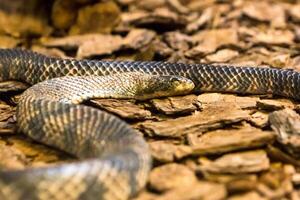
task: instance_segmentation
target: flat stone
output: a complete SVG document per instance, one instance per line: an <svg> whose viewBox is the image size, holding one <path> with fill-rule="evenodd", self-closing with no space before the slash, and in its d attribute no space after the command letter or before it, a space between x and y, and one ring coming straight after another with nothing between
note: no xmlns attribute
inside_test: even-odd
<svg viewBox="0 0 300 200"><path fill-rule="evenodd" d="M288 11L294 21L299 22L300 22L300 14L299 9L300 11L300 5L298 4L294 5L293 4L289 10L288 8Z"/></svg>
<svg viewBox="0 0 300 200"><path fill-rule="evenodd" d="M283 147L291 154L299 158L300 146L300 116L294 111L290 109L285 109L283 110L275 111L269 115L269 121L271 125L271 127L274 131L275 132L277 137L277 141L282 144Z"/></svg>
<svg viewBox="0 0 300 200"><path fill-rule="evenodd" d="M250 200L248 199L255 200L267 200L267 198L263 197L259 194L258 193L253 191L254 192L249 192L245 194L235 195L234 195L227 199L230 200Z"/></svg>
<svg viewBox="0 0 300 200"><path fill-rule="evenodd" d="M134 100L125 100L107 99L95 99L90 101L95 106L117 115L121 117L121 118L130 119L140 119L138 120L153 118L150 111L146 110L141 106L140 105L136 105Z"/></svg>
<svg viewBox="0 0 300 200"><path fill-rule="evenodd" d="M153 31L152 31L145 29L132 29L127 35L124 39L123 43L123 47L126 48L135 49L139 49L148 45L155 39L156 33Z"/></svg>
<svg viewBox="0 0 300 200"><path fill-rule="evenodd" d="M17 45L21 43L21 40L13 37L2 35L0 35L0 48L13 48L17 46Z"/></svg>
<svg viewBox="0 0 300 200"><path fill-rule="evenodd" d="M80 58L88 57L98 55L103 55L110 54L115 51L119 50L122 46L123 44L123 40L121 36L108 35L100 34L82 34L84 35L79 35L69 36L58 38L45 38L47 37L40 39L41 46L42 45L48 47L58 47L66 49L77 49L77 57Z"/></svg>
<svg viewBox="0 0 300 200"><path fill-rule="evenodd" d="M277 100L269 99L266 99L262 100L258 100L257 102L257 106L259 109L271 111L278 110L285 108L289 108L293 109L295 106L291 100L287 99L281 99Z"/></svg>
<svg viewBox="0 0 300 200"><path fill-rule="evenodd" d="M253 19L264 22L271 22L272 27L284 27L286 24L285 19L286 17L284 8L278 4L272 4L268 2L261 1L257 2L246 3L243 9L243 14Z"/></svg>
<svg viewBox="0 0 300 200"><path fill-rule="evenodd" d="M169 119L164 121L152 122L145 122L140 124L139 127L140 129L149 135L152 135L177 138L189 134L198 134L205 131L222 127L226 125L238 122L245 120L249 118L248 112L244 111L237 107L219 106L212 106L208 107L201 112L197 112L191 116L179 117L175 119Z"/></svg>
<svg viewBox="0 0 300 200"><path fill-rule="evenodd" d="M9 146L4 143L5 142L0 141L0 168L3 169L24 169L25 167L29 162L29 161L26 157L23 152L15 148Z"/></svg>
<svg viewBox="0 0 300 200"><path fill-rule="evenodd" d="M239 52L234 50L228 49L224 49L220 50L213 54L211 54L207 56L206 55L206 60L209 62L227 62L234 58L235 56L236 58L239 54Z"/></svg>
<svg viewBox="0 0 300 200"><path fill-rule="evenodd" d="M155 160L157 160L161 162L171 162L175 160L176 159L180 159L189 155L192 153L192 150L190 146L179 144L174 144L169 142L163 141L152 141L154 142L149 142L149 144L152 156Z"/></svg>
<svg viewBox="0 0 300 200"><path fill-rule="evenodd" d="M256 126L257 127L258 127L262 128L267 126L268 124L269 114L264 112L258 111L257 111L252 114L251 115L250 122Z"/></svg>
<svg viewBox="0 0 300 200"><path fill-rule="evenodd" d="M215 173L233 173L231 174L247 173L260 172L269 169L270 162L265 151L261 150L257 150L255 151L247 151L243 152L233 153L226 154L222 156L211 162L208 162L200 166L200 170Z"/></svg>
<svg viewBox="0 0 300 200"><path fill-rule="evenodd" d="M268 131L264 131L252 127L248 127L240 129L224 130L219 130L208 132L204 134L198 138L193 138L195 139L189 142L193 149L193 153L198 155L211 154L218 154L235 150L245 149L262 146L267 144L271 144L274 140L275 136L272 132Z"/></svg>
<svg viewBox="0 0 300 200"><path fill-rule="evenodd" d="M259 97L253 96L238 96L234 94L230 94L212 93L205 93L198 96L198 101L204 106L202 107L209 106L223 105L225 104L229 106L237 106L241 108L242 109L249 109L256 108L257 101L259 100Z"/></svg>
<svg viewBox="0 0 300 200"><path fill-rule="evenodd" d="M43 35L43 36L51 34L52 28L48 25L47 10L49 9L45 3L46 2L42 2L34 0L30 0L26 1L26 6L24 6L24 2L21 0L9 1L11 0L2 0L0 6L0 32L10 35L14 37L18 38L29 36L39 36Z"/></svg>
<svg viewBox="0 0 300 200"><path fill-rule="evenodd" d="M289 163L296 166L300 166L300 160L299 160L296 158L285 152L281 149L277 147L272 145L268 145L266 149L266 150L268 153L269 157L278 161L284 162L285 163Z"/></svg>
<svg viewBox="0 0 300 200"><path fill-rule="evenodd" d="M185 166L180 164L173 163L171 164L167 164L156 168L150 172L149 181L150 187L157 191L161 192L177 188L186 187L190 187L197 182L197 178L194 171Z"/></svg>
<svg viewBox="0 0 300 200"><path fill-rule="evenodd" d="M77 19L76 24L71 27L70 31L69 31L71 35L75 35L85 33L111 33L114 27L118 26L117 25L120 21L120 10L117 4L112 1L105 1L107 2L102 2L89 6L84 7L79 10Z"/></svg>
<svg viewBox="0 0 300 200"><path fill-rule="evenodd" d="M170 97L162 99L154 99L150 100L150 102L155 108L155 109L164 114L168 115L181 114L185 114L190 113L200 108L201 106L198 100L196 95L189 95L185 96L175 97Z"/></svg>
<svg viewBox="0 0 300 200"><path fill-rule="evenodd" d="M201 181L194 183L192 186L188 187L182 187L172 190L169 191L157 198L159 200L171 200L169 199L176 200L192 200L196 199L211 200L221 200L226 199L227 193L225 186L221 184L210 182Z"/></svg>
<svg viewBox="0 0 300 200"><path fill-rule="evenodd" d="M199 44L188 51L187 51L185 55L189 57L194 57L200 55L204 55L215 52L219 47L226 45L237 45L237 47L239 43L237 31L235 29L225 28L223 29L204 30L197 33L192 36L193 40L199 42Z"/></svg>
<svg viewBox="0 0 300 200"><path fill-rule="evenodd" d="M140 10L130 12L126 13L122 13L122 21L124 24L133 25L140 27L151 27L154 29L158 29L156 28L167 30L171 30L184 27L186 23L186 20L178 15L178 14L172 11L167 8L161 7L162 8L157 8L152 12L147 12Z"/></svg>

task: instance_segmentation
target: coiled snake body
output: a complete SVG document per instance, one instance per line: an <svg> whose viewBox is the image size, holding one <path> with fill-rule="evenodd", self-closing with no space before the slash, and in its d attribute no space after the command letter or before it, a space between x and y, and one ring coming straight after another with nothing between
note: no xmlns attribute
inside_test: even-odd
<svg viewBox="0 0 300 200"><path fill-rule="evenodd" d="M140 135L119 119L107 113L86 106L76 105L87 99L95 97L137 98L142 99L188 93L193 88L194 92L211 91L262 94L270 93L300 100L300 73L289 70L281 70L269 68L236 67L224 66L215 66L204 64L189 64L158 62L119 61L106 61L63 59L47 57L30 51L15 49L1 49L0 54L0 82L10 80L16 80L25 82L34 86L24 92L18 106L17 113L18 126L21 131L38 141L59 148L80 158L87 158L80 162L16 171L0 171L0 199L126 199L134 195L145 185L151 164L151 160L146 143Z"/></svg>

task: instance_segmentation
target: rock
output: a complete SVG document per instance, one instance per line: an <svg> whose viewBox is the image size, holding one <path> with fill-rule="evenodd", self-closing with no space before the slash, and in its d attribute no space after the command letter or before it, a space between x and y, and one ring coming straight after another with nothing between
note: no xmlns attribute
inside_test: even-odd
<svg viewBox="0 0 300 200"><path fill-rule="evenodd" d="M285 109L283 110L275 111L269 115L269 120L271 127L274 131L276 133L277 141L281 143L286 150L294 156L298 158L299 158L300 146L300 116L294 111L290 109Z"/></svg>
<svg viewBox="0 0 300 200"><path fill-rule="evenodd" d="M58 38L42 38L40 41L41 44L47 47L60 47L64 49L70 50L71 49L77 49L77 57L80 58L89 57L97 55L103 55L110 54L115 51L120 50L123 44L123 39L119 36L99 34L82 34L84 35L69 36Z"/></svg>
<svg viewBox="0 0 300 200"><path fill-rule="evenodd" d="M239 33L247 35L247 40L250 42L254 44L260 44L279 45L292 45L295 38L295 36L292 31L288 30L284 30L272 29L269 28L265 30L249 29L243 27L239 29Z"/></svg>
<svg viewBox="0 0 300 200"><path fill-rule="evenodd" d="M200 108L201 106L199 102L197 100L197 96L195 95L188 95L186 96L174 97L170 97L162 99L154 99L150 100L151 103L156 110L162 113L167 115L182 114L187 114L192 112Z"/></svg>
<svg viewBox="0 0 300 200"><path fill-rule="evenodd" d="M158 8L153 11L154 12L136 11L122 14L122 21L124 25L134 26L139 27L144 27L151 28L155 30L164 31L170 31L175 29L182 28L186 25L186 20L175 13L166 8Z"/></svg>
<svg viewBox="0 0 300 200"><path fill-rule="evenodd" d="M293 186L290 177L290 175L284 173L284 168L280 165L271 165L271 169L267 172L263 174L262 175L259 180L259 184L257 186L257 191L264 196L269 199L281 199L292 192L293 190Z"/></svg>
<svg viewBox="0 0 300 200"><path fill-rule="evenodd" d="M29 139L23 136L19 136L17 137L10 137L7 141L10 145L11 143L11 148L13 148L18 151L20 151L27 157L31 158L33 162L31 162L32 167L36 165L40 166L42 162L44 166L45 165L53 162L57 162L63 158L66 162L70 157L63 153L53 149L47 148L44 145L40 144L34 143Z"/></svg>
<svg viewBox="0 0 300 200"><path fill-rule="evenodd" d="M132 29L124 39L123 43L123 47L125 48L136 49L134 50L139 49L148 45L153 41L156 35L155 32L147 30L148 29Z"/></svg>
<svg viewBox="0 0 300 200"><path fill-rule="evenodd" d="M206 55L206 59L209 61L207 62L227 62L234 58L235 57L239 55L238 51L236 51L229 49L224 49L217 51L215 54L211 54L207 56Z"/></svg>
<svg viewBox="0 0 300 200"><path fill-rule="evenodd" d="M107 2L103 2L95 4L91 6L87 6L79 10L78 16L77 19L76 24L71 27L70 32L71 35L74 35L86 33L111 33L114 27L118 26L117 25L120 21L120 10L118 6L112 1L105 1Z"/></svg>
<svg viewBox="0 0 300 200"><path fill-rule="evenodd" d="M193 35L192 38L199 43L197 46L186 52L187 57L194 57L200 54L206 54L215 52L217 49L223 46L228 45L234 45L238 46L239 43L237 31L234 29L217 29L213 30L207 30L199 32Z"/></svg>
<svg viewBox="0 0 300 200"><path fill-rule="evenodd" d="M234 173L232 174L260 172L269 169L270 162L265 151L261 150L257 150L255 151L247 151L243 152L233 153L226 154L222 156L211 162L204 163L203 165L200 165L200 170L203 171L214 173Z"/></svg>
<svg viewBox="0 0 300 200"><path fill-rule="evenodd" d="M231 196L233 197L228 198L228 200L249 200L247 199L256 200L267 200L267 198L263 197L259 194L258 193L253 191L254 192L249 192L244 194L236 195Z"/></svg>
<svg viewBox="0 0 300 200"><path fill-rule="evenodd" d="M220 106L212 106L208 107L201 112L198 112L190 116L175 118L177 119L169 119L164 121L154 122L145 122L140 124L139 127L142 131L152 136L154 135L164 137L172 137L176 138L181 137L188 134L198 134L205 131L218 128L230 124L242 121L248 119L249 116L247 112L240 109L236 107Z"/></svg>
<svg viewBox="0 0 300 200"><path fill-rule="evenodd" d="M293 21L298 22L300 22L300 14L299 9L300 11L300 5L298 4L294 5L293 4L289 10L288 8L289 15L292 17Z"/></svg>
<svg viewBox="0 0 300 200"><path fill-rule="evenodd" d="M41 1L31 0L26 1L26 6L24 6L24 2L21 0L9 1L11 0L2 0L0 6L0 32L16 37L31 36L49 35L52 30L48 23L48 17L47 4Z"/></svg>
<svg viewBox="0 0 300 200"><path fill-rule="evenodd" d="M72 0L55 0L53 4L52 9L51 18L53 26L58 29L69 29L76 20L78 10L78 6L76 2Z"/></svg>
<svg viewBox="0 0 300 200"><path fill-rule="evenodd" d="M154 142L149 142L151 153L154 159L161 162L171 162L175 160L176 159L180 159L189 155L192 153L192 148L189 146L181 144L174 144L169 142L163 141L152 141Z"/></svg>
<svg viewBox="0 0 300 200"><path fill-rule="evenodd" d="M286 108L293 108L295 107L291 100L285 99L278 100L268 99L264 99L262 100L258 100L257 103L257 107L262 110L272 111L277 110L283 109Z"/></svg>
<svg viewBox="0 0 300 200"><path fill-rule="evenodd" d="M268 145L266 150L270 158L273 158L271 159L279 161L281 162L288 163L292 164L296 166L300 166L300 161L285 152L277 147L272 145Z"/></svg>
<svg viewBox="0 0 300 200"><path fill-rule="evenodd" d="M286 16L285 15L285 11L282 6L281 6L277 4L272 4L268 2L260 1L262 2L254 2L246 4L243 8L243 14L253 19L264 22L270 22L272 27L285 27L286 23L285 20Z"/></svg>
<svg viewBox="0 0 300 200"><path fill-rule="evenodd" d="M268 124L269 114L264 112L258 111L257 111L251 115L250 122L256 126L262 128L267 126Z"/></svg>
<svg viewBox="0 0 300 200"><path fill-rule="evenodd" d="M149 180L150 187L157 191L161 192L166 191L173 189L187 187L191 187L197 182L197 178L194 172L185 166L180 164L173 163L171 164L167 164L156 168L150 173Z"/></svg>
<svg viewBox="0 0 300 200"><path fill-rule="evenodd" d="M31 49L35 52L37 52L44 55L52 57L65 58L71 58L67 56L66 55L62 50L61 50L57 48L46 48L42 46L36 45L32 46Z"/></svg>
<svg viewBox="0 0 300 200"><path fill-rule="evenodd" d="M23 152L15 148L7 146L3 143L1 141L0 146L0 153L1 151L0 158L0 168L3 169L9 169L20 170L25 168L25 167L29 162L29 161L23 153Z"/></svg>
<svg viewBox="0 0 300 200"><path fill-rule="evenodd" d="M204 200L219 200L226 199L227 193L225 186L221 184L209 182L202 181L194 184L190 187L181 187L175 190L171 190L162 195L158 198L156 199L161 200L171 200L169 199L176 200L193 200L197 199Z"/></svg>
<svg viewBox="0 0 300 200"><path fill-rule="evenodd" d="M0 36L0 48L13 48L20 44L21 42L21 40L19 39L14 38L9 36L1 35Z"/></svg>
<svg viewBox="0 0 300 200"><path fill-rule="evenodd" d="M179 0L166 0L169 6L175 10L177 10L175 11L181 14L187 14L189 11L189 9L182 4Z"/></svg>
<svg viewBox="0 0 300 200"><path fill-rule="evenodd" d="M192 45L194 43L190 37L190 36L184 34L177 31L172 31L174 32L167 32L167 33L163 35L164 40L172 49L176 50L185 51L189 49Z"/></svg>
<svg viewBox="0 0 300 200"><path fill-rule="evenodd" d="M142 108L141 106L134 104L134 100L132 101L126 100L106 99L94 99L96 100L91 100L94 106L98 107L107 111L115 114L123 118L130 119L136 119L140 120L152 118L151 116L151 112Z"/></svg>
<svg viewBox="0 0 300 200"><path fill-rule="evenodd" d="M206 133L199 137L189 141L190 144L193 149L193 154L199 155L210 154L218 154L231 151L256 147L262 146L267 144L271 144L275 139L275 135L270 132L266 131L262 131L259 129L250 127L246 128L234 130L236 129L228 130L218 130Z"/></svg>
<svg viewBox="0 0 300 200"><path fill-rule="evenodd" d="M195 32L195 31L199 30L199 28L209 22L213 18L214 14L213 8L209 7L208 7L204 9L199 17L196 18L195 21L193 21L186 26L186 31L189 33Z"/></svg>
<svg viewBox="0 0 300 200"><path fill-rule="evenodd" d="M211 93L204 93L200 95L199 95L197 99L201 103L204 108L208 106L208 107L213 106L221 106L225 104L229 106L234 106L238 107L242 109L251 109L256 108L256 103L259 99L258 97L252 96L238 96L234 94L229 94Z"/></svg>

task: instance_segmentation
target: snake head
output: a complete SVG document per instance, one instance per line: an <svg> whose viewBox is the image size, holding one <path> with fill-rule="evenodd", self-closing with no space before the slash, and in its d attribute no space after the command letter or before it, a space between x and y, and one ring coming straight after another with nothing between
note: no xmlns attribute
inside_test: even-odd
<svg viewBox="0 0 300 200"><path fill-rule="evenodd" d="M181 76L167 75L147 75L140 78L142 79L142 80L139 85L138 89L136 93L138 99L142 99L142 100L146 99L162 97L182 95L190 93L194 88L195 87L194 83L190 80Z"/></svg>

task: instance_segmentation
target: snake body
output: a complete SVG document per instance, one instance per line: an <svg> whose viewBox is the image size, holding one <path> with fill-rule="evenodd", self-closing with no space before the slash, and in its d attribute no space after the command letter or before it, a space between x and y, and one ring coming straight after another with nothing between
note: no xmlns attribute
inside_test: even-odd
<svg viewBox="0 0 300 200"><path fill-rule="evenodd" d="M54 146L79 157L89 158L77 163L72 163L36 169L35 168L18 171L0 171L0 199L125 199L132 196L145 185L151 161L147 146L143 139L127 125L117 118L95 109L77 104L92 97L112 97L125 98L130 97L127 89L116 91L112 91L106 88L120 87L110 83L118 82L122 85L128 85L132 88L138 80L143 85L144 79L138 78L140 73L152 76L168 76L176 75L184 77L192 81L195 85L194 92L210 91L261 94L270 93L300 100L300 74L291 70L283 70L268 68L217 66L206 64L190 64L159 62L123 61L104 61L65 59L49 57L26 50L14 49L0 49L0 81L15 80L25 82L34 86L24 92L18 106L17 115L18 125L21 131L38 141ZM153 88L145 92L151 97L151 93L165 88ZM190 87L180 87L181 92L189 92ZM134 79L132 81L132 74L136 74ZM130 73L129 77L123 74ZM97 78L103 76L107 78Z"/></svg>

